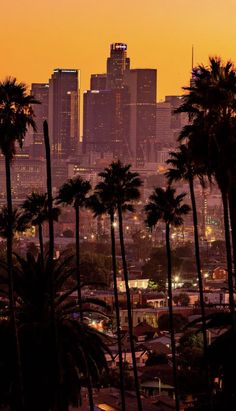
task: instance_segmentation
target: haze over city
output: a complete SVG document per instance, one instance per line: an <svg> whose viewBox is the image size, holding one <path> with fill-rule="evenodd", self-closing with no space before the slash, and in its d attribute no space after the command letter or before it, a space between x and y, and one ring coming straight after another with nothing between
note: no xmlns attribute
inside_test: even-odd
<svg viewBox="0 0 236 411"><path fill-rule="evenodd" d="M182 86L187 85L191 69L191 46L195 45L195 63L206 63L209 55L219 55L225 60L229 59L236 60L235 42L236 32L234 17L236 13L236 4L234 0L228 0L224 2L220 0L146 0L122 0L118 2L114 0L76 0L43 0L39 2L33 2L29 0L14 0L10 2L1 1L1 13L3 17L0 28L2 57L0 71L0 77L3 78L7 75L12 75L29 84L36 82L46 82L53 69L57 67L65 67L77 68L81 69L82 90L89 88L89 78L91 73L104 72L108 48L111 42L123 42L128 44L129 54L132 58L132 67L151 68L158 68L158 99L162 99L165 95L180 94Z"/></svg>

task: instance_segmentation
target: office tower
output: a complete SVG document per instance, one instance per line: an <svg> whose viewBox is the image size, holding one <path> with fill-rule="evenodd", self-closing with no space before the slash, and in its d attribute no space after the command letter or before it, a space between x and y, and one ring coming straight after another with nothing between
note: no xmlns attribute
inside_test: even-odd
<svg viewBox="0 0 236 411"><path fill-rule="evenodd" d="M157 143L159 148L172 146L174 142L174 135L172 127L172 118L173 114L172 112L173 110L171 105L169 102L163 101L165 102L158 102L156 108L156 133Z"/></svg>
<svg viewBox="0 0 236 411"><path fill-rule="evenodd" d="M125 87L124 89L102 90L91 90L84 92L83 131L83 141L84 151L89 152L94 151L102 153L108 152L112 153L115 158L127 156L129 148L128 146L129 124L129 95L128 91Z"/></svg>
<svg viewBox="0 0 236 411"><path fill-rule="evenodd" d="M124 74L129 69L130 61L127 57L127 45L122 43L113 43L110 48L110 56L107 60L107 74L92 74L90 83L91 89L84 93L83 142L84 151L89 152L94 151L102 153L107 152L112 153L114 158L130 159L129 140L129 93L128 89L124 84Z"/></svg>
<svg viewBox="0 0 236 411"><path fill-rule="evenodd" d="M111 140L112 130L112 94L111 90L90 90L84 92L83 99L83 141L84 151L88 152L91 151L101 152L104 151L108 151Z"/></svg>
<svg viewBox="0 0 236 411"><path fill-rule="evenodd" d="M157 71L154 69L133 69L129 70L126 70L124 76L124 83L128 88L130 95L130 118L129 141L130 148L132 153L133 159L137 166L143 166L145 161L154 161L155 159L153 151L156 140L156 98L157 76Z"/></svg>
<svg viewBox="0 0 236 411"><path fill-rule="evenodd" d="M127 56L127 45L123 43L113 43L110 47L110 56L107 60L107 89L123 88L124 84L124 74L126 70L129 70L130 66L130 60Z"/></svg>
<svg viewBox="0 0 236 411"><path fill-rule="evenodd" d="M40 158L44 157L45 153L44 145L43 126L43 122L48 119L49 94L49 83L33 83L31 86L31 93L33 97L41 103L33 106L35 117L36 127L37 127L36 131L33 131L33 139L32 154L33 158Z"/></svg>
<svg viewBox="0 0 236 411"><path fill-rule="evenodd" d="M169 103L171 106L171 114L172 112L171 119L171 127L173 134L173 140L176 145L176 143L178 138L181 131L184 126L188 124L188 115L185 113L175 113L176 109L181 105L183 100L183 96L166 96L165 98L165 102Z"/></svg>
<svg viewBox="0 0 236 411"><path fill-rule="evenodd" d="M52 144L52 150L54 158L67 158L76 154L77 148L79 141L79 70L71 69L55 69L49 82L49 131Z"/></svg>
<svg viewBox="0 0 236 411"><path fill-rule="evenodd" d="M90 89L93 90L105 90L106 88L107 79L107 75L105 74L92 74L90 80Z"/></svg>

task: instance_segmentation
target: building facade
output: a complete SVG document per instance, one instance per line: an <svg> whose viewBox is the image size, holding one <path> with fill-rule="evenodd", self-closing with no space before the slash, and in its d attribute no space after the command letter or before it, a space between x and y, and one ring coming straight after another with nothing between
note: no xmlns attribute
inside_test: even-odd
<svg viewBox="0 0 236 411"><path fill-rule="evenodd" d="M80 75L79 70L71 69L55 69L49 81L49 133L52 144L52 150L54 158L67 158L72 155L76 154L79 141L79 89Z"/></svg>

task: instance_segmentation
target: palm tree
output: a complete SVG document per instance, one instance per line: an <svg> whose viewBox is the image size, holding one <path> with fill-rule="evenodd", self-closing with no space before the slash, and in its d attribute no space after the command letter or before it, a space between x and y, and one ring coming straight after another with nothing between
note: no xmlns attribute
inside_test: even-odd
<svg viewBox="0 0 236 411"><path fill-rule="evenodd" d="M57 203L65 205L73 205L75 212L75 221L76 243L76 273L77 281L78 303L81 308L81 321L83 321L83 313L81 303L81 291L80 258L80 212L81 208L85 207L88 198L88 194L91 189L91 185L89 181L83 180L81 176L77 175L72 179L70 179L60 187L59 192L57 198Z"/></svg>
<svg viewBox="0 0 236 411"><path fill-rule="evenodd" d="M175 388L176 411L180 410L179 398L177 374L176 355L175 339L173 317L172 285L172 267L171 256L170 233L170 227L177 227L183 224L183 216L187 214L190 210L190 207L186 204L181 204L186 194L182 194L175 196L175 190L169 186L165 189L157 187L149 198L149 202L145 207L146 217L147 215L146 222L148 227L152 228L156 226L159 221L163 221L165 223L166 235L166 241L167 263L168 268L167 272L168 278L168 299L169 315L171 339L171 343L173 367L173 373Z"/></svg>
<svg viewBox="0 0 236 411"><path fill-rule="evenodd" d="M119 235L121 251L123 269L126 293L127 306L128 324L131 351L135 385L137 400L138 410L142 411L142 404L140 395L139 382L136 362L134 340L132 319L131 302L129 286L129 280L125 249L123 227L123 210L134 211L133 202L138 200L140 197L140 193L139 189L142 185L142 181L139 177L138 173L134 173L130 171L131 165L124 165L119 161L114 162L102 172L98 174L102 179L102 181L96 185L96 191L98 194L102 193L102 199L107 201L113 205L115 211L117 209L119 225Z"/></svg>
<svg viewBox="0 0 236 411"><path fill-rule="evenodd" d="M203 335L204 355L206 359L206 363L208 364L207 349L207 332L206 327L204 297L204 292L201 268L200 251L199 246L198 225L198 221L196 203L194 189L194 178L199 176L201 183L203 178L204 169L199 167L197 168L194 163L192 159L192 155L191 151L187 145L180 145L179 150L175 152L170 152L170 158L165 162L169 165L173 166L165 174L168 180L169 185L174 181L181 181L183 180L188 182L189 186L191 200L194 231L195 249L196 265L198 278L201 312ZM208 371L207 374L208 377Z"/></svg>
<svg viewBox="0 0 236 411"><path fill-rule="evenodd" d="M12 213L12 233L13 237L20 233L22 233L28 229L30 228L30 221L28 217L21 213L19 209L17 208L13 208ZM8 211L6 206L4 206L0 208L0 236L6 239L8 234L7 226L8 216Z"/></svg>
<svg viewBox="0 0 236 411"><path fill-rule="evenodd" d="M201 65L194 69L193 74L193 84L189 87L185 88L189 93L184 97L183 104L179 107L178 112L187 112L192 123L184 129L179 139L187 138L193 150L194 160L201 163L207 171L208 176L214 177L221 192L224 215L225 237L227 259L230 308L232 315L234 314L233 274L229 218L229 193L233 186L233 177L235 174L235 157L234 153L235 147L236 82L236 72L231 62L227 62L224 66L220 58L210 58L210 63L209 68ZM236 234L234 227L233 234L234 249L236 254ZM231 202L231 216L233 206ZM197 158L194 156L197 151Z"/></svg>
<svg viewBox="0 0 236 411"><path fill-rule="evenodd" d="M90 197L88 202L88 206L92 211L95 217L99 217L105 214L108 214L110 218L111 247L112 261L113 282L114 286L114 291L115 309L116 317L117 343L118 347L119 367L119 383L121 398L121 410L125 411L125 397L124 380L123 365L121 332L120 321L119 298L117 284L117 275L116 252L116 246L114 221L114 217L116 206L112 199L107 198L106 190L95 190L94 194Z"/></svg>
<svg viewBox="0 0 236 411"><path fill-rule="evenodd" d="M32 225L38 228L39 239L40 251L42 262L44 259L44 254L43 231L43 225L45 221L48 221L49 216L48 207L47 194L45 193L32 192L26 199L21 206L21 208L26 219L29 219ZM60 214L60 209L54 206L52 211L53 213L53 221L57 221Z"/></svg>
<svg viewBox="0 0 236 411"><path fill-rule="evenodd" d="M11 161L15 153L15 147L16 141L22 148L23 141L28 128L31 127L35 130L36 129L31 105L37 103L33 96L27 94L27 88L25 84L17 82L15 78L7 78L6 80L0 83L0 148L5 158L6 190L7 197L8 219L7 254L9 285L9 299L11 315L11 320L15 335L16 346L20 389L20 401L23 410L24 406L22 379L21 373L20 356L15 315L14 288L12 269L12 244L13 240L12 231L12 204L11 181Z"/></svg>
<svg viewBox="0 0 236 411"><path fill-rule="evenodd" d="M72 297L75 287L67 289L67 280L76 272L72 264L73 256L62 257L54 263L53 272L55 295L55 315L58 332L60 375L60 383L58 387L57 370L54 360L55 342L51 330L51 316L49 298L51 286L47 268L42 269L40 256L36 259L29 253L25 259L16 254L16 263L13 269L15 284L15 292L17 296L17 320L20 325L20 337L24 375L25 397L27 410L46 411L53 409L60 411L69 411L69 404L78 407L80 400L80 391L82 386L86 386L89 376L98 383L103 372L108 370L105 355L110 353L107 345L108 341L107 337L84 323L82 325L76 314L79 310L77 303ZM8 321L0 319L1 348L5 347L5 351L0 353L0 363L1 373L5 378L4 389L10 395L13 405L17 407L17 400L14 396L15 390L15 364L12 360L11 337L8 331ZM105 303L97 299L89 298L84 300L84 312L92 312L99 316L106 317L107 307ZM6 278L1 274L0 283L0 290L4 294ZM6 264L1 261L1 269L6 270ZM6 318L8 313L7 308L1 314Z"/></svg>
<svg viewBox="0 0 236 411"><path fill-rule="evenodd" d="M210 331L215 329L216 335L209 346L209 360L211 371L211 377L212 381L217 379L218 383L215 388L215 394L213 397L214 409L218 410L225 409L234 410L236 406L235 389L235 364L234 360L235 354L235 347L233 335L233 331L231 314L225 311L210 313L206 316L207 328ZM187 325L196 333L201 332L201 318L198 318Z"/></svg>

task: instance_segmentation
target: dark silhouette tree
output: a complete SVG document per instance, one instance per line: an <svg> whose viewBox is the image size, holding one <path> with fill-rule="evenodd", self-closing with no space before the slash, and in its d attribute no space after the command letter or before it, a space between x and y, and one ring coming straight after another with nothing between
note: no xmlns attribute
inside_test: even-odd
<svg viewBox="0 0 236 411"><path fill-rule="evenodd" d="M45 193L32 192L31 194L27 196L26 200L22 203L21 208L23 211L23 215L27 219L29 219L32 225L39 228L38 229L40 252L42 260L43 262L44 258L44 253L43 230L43 224L47 221L49 217L48 208L47 194ZM54 206L52 211L53 215L53 221L57 221L60 214L60 210L58 207Z"/></svg>
<svg viewBox="0 0 236 411"><path fill-rule="evenodd" d="M75 212L75 222L76 244L76 273L77 281L78 303L81 307L81 321L83 321L83 313L81 303L81 286L80 263L80 210L86 206L89 191L91 190L91 185L89 181L83 180L81 176L77 175L72 179L70 179L60 187L59 192L57 198L57 203L65 205L73 205Z"/></svg>
<svg viewBox="0 0 236 411"><path fill-rule="evenodd" d="M15 316L14 283L13 284L12 265L12 245L13 241L12 228L12 203L11 180L11 161L15 154L15 149L16 141L22 148L23 141L28 128L31 127L35 130L35 126L33 110L31 105L38 103L33 96L28 95L26 85L22 83L18 83L15 78L7 78L6 80L0 83L0 148L5 158L6 190L7 200L8 218L7 253L8 270L9 282L9 300L12 326L14 330L17 354L17 358L19 378L19 393L17 393L23 411L24 408L24 401L21 364L16 321Z"/></svg>
<svg viewBox="0 0 236 411"><path fill-rule="evenodd" d="M90 198L88 203L88 207L93 211L94 217L99 217L105 214L109 215L110 221L111 244L112 264L112 270L113 276L115 308L116 319L117 343L118 347L119 367L119 386L121 397L121 410L125 411L125 398L124 375L123 368L122 345L122 339L120 321L119 297L118 293L117 282L117 274L116 251L115 229L114 225L115 219L114 217L116 208L116 203L110 194L109 188L104 185L103 189L95 188L95 192Z"/></svg>
<svg viewBox="0 0 236 411"><path fill-rule="evenodd" d="M128 325L133 368L135 387L137 398L138 411L142 411L142 403L140 393L139 382L136 362L133 329L130 292L129 285L129 279L126 256L123 227L123 212L126 210L131 212L134 211L133 203L140 198L140 193L139 189L142 184L139 174L130 171L131 165L124 165L118 160L117 162L113 162L109 167L105 168L103 172L99 173L102 181L96 185L96 190L98 193L102 192L113 205L118 214L119 230L119 236L121 251L122 262L126 293L127 310L128 320Z"/></svg>
<svg viewBox="0 0 236 411"><path fill-rule="evenodd" d="M194 230L195 253L197 273L198 277L199 293L200 300L201 314L203 330L203 342L204 354L206 361L206 365L208 364L207 349L207 332L206 328L204 296L204 291L202 275L200 253L199 243L198 222L197 210L195 197L194 186L194 178L200 178L200 182L203 183L203 176L206 170L202 167L198 167L194 164L192 153L188 145L180 145L178 151L170 153L170 157L167 161L167 164L172 167L166 172L166 176L168 180L169 184L179 181L187 181L189 185L190 196L191 200L192 211ZM208 377L208 371L206 375Z"/></svg>
<svg viewBox="0 0 236 411"><path fill-rule="evenodd" d="M185 194L182 194L175 196L175 190L169 186L165 189L157 187L149 198L149 202L145 207L146 217L147 215L146 222L148 227L152 228L156 226L159 221L164 222L166 234L166 248L168 267L167 273L168 279L168 302L170 326L171 343L174 381L175 387L175 391L176 411L180 411L178 383L177 374L176 354L175 337L173 315L172 283L172 267L171 256L170 233L170 228L179 226L183 224L183 216L187 214L190 210L190 207L186 204L182 204Z"/></svg>
<svg viewBox="0 0 236 411"><path fill-rule="evenodd" d="M25 231L30 228L30 221L27 216L23 215L19 209L17 208L13 208L12 213L12 233L13 237ZM6 206L2 206L0 210L0 236L6 239L8 234L7 226L8 218L8 211Z"/></svg>
<svg viewBox="0 0 236 411"><path fill-rule="evenodd" d="M221 192L224 215L225 237L227 259L230 308L232 314L234 315L233 274L232 260L229 215L228 209L230 205L232 216L234 195L231 196L231 205L229 203L229 194L234 186L235 166L235 153L236 141L235 137L236 89L236 72L231 62L223 63L220 58L210 58L209 67L201 65L197 67L193 70L193 81L190 87L184 88L189 92L184 96L183 104L179 107L178 112L187 112L192 123L185 127L180 135L180 139L188 139L194 158L195 164L200 164L204 166L209 177L215 179ZM236 227L231 223L233 235L233 249L236 255Z"/></svg>
<svg viewBox="0 0 236 411"><path fill-rule="evenodd" d="M20 326L19 337L21 345L26 405L26 410L43 411L49 411L53 409L60 411L69 411L69 406L79 407L81 386L87 386L89 377L99 385L100 377L107 369L105 353L110 353L107 345L108 341L107 337L84 323L82 324L76 314L80 311L77 303L71 295L75 291L74 287L68 288L67 281L76 270L72 263L73 256L62 257L53 264L53 272L55 295L55 318L57 323L60 366L60 382L59 387L56 375L58 371L54 361L55 342L51 330L50 287L50 280L47 270L47 263L43 269L39 257L35 258L29 253L25 259L16 254L16 262L13 268L13 272L15 287L15 293L17 297L17 320ZM15 364L12 349L12 336L9 330L9 321L0 321L1 348L0 363L1 399L5 397L5 402L9 401L14 410L18 410L17 398L15 398L16 380ZM105 303L97 299L89 298L84 300L84 313L91 312L102 318L106 317L107 307ZM7 269L6 263L1 262L0 292L4 294L6 279L3 274ZM8 311L7 306L3 312L4 317L8 318Z"/></svg>

